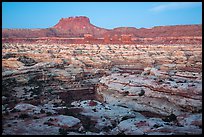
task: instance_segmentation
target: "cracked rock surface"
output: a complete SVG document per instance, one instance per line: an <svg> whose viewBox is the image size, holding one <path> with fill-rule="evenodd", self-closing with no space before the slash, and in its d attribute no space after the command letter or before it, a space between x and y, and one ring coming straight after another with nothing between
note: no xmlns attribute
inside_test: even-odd
<svg viewBox="0 0 204 137"><path fill-rule="evenodd" d="M36 44L2 43L2 134L5 135L102 135L184 135L188 134L195 135L202 134L202 45L197 44L175 45L177 44L161 45L136 45L114 44L116 45L104 44Z"/></svg>

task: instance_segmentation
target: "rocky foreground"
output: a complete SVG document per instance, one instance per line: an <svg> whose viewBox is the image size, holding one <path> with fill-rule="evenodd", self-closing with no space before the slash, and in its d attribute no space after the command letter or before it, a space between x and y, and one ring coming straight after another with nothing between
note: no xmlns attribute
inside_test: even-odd
<svg viewBox="0 0 204 137"><path fill-rule="evenodd" d="M202 134L202 44L168 45L140 45L134 44L130 45L120 44L111 45L91 44L26 44L3 43L2 48L2 135L10 135L14 134L23 135L57 135L61 134L66 135L157 135L183 135L190 134L195 135Z"/></svg>

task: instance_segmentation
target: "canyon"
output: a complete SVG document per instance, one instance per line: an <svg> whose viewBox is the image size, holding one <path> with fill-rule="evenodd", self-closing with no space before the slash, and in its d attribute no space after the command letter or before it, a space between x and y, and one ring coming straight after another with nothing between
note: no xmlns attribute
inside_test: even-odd
<svg viewBox="0 0 204 137"><path fill-rule="evenodd" d="M2 31L2 135L11 135L15 134L22 135L127 135L198 135L202 134L202 25L170 26L155 27L151 29L121 28L116 28L112 30L97 27L91 24L87 17L72 17L61 19L53 28L32 30L14 30L6 29ZM47 33L48 30L53 33Z"/></svg>

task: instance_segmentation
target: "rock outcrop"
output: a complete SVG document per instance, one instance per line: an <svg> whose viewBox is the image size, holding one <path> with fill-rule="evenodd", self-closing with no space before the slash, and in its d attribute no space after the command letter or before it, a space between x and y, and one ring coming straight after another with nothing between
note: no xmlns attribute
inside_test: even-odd
<svg viewBox="0 0 204 137"><path fill-rule="evenodd" d="M137 44L44 44L34 43L30 44L10 43L2 43L2 126L4 135L11 134L47 135L51 134L56 135L118 135L122 134L129 135L157 135L202 134L202 44L169 44L163 45L154 44L150 45L146 44L141 45Z"/></svg>
<svg viewBox="0 0 204 137"><path fill-rule="evenodd" d="M135 43L140 44L202 44L202 24L194 25L186 25L164 26L159 26L151 28L142 28L138 29L133 27L121 27L112 29L108 29L97 27L90 23L89 18L82 16L78 17L62 18L57 24L52 27L44 29L3 29L2 32L3 41L6 42L24 42L22 43L29 42L34 43L42 41L46 44L49 40L51 44L52 42L58 43L70 43L81 44L85 43L96 44L102 44L106 43L111 44L131 44ZM88 41L83 39L86 34L89 34L93 36L93 39ZM130 35L131 39L127 41L123 41L123 35ZM107 39L108 36L108 41Z"/></svg>
<svg viewBox="0 0 204 137"><path fill-rule="evenodd" d="M53 28L63 34L60 34L57 36L62 37L83 37L85 33L86 34L91 34L95 37L100 37L109 30L101 28L95 26L91 24L89 18L82 16L80 16L78 17L62 18Z"/></svg>

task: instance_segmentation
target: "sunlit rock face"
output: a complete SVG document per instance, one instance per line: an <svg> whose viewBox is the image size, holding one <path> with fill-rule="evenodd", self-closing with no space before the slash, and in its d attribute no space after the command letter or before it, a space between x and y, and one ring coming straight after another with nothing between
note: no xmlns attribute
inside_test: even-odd
<svg viewBox="0 0 204 137"><path fill-rule="evenodd" d="M202 108L202 79L201 81L202 73L202 54L201 47L189 46L178 46L174 45L168 46L152 46L138 46L138 49L143 52L138 52L137 49L131 57L131 51L127 51L130 53L125 57L127 58L126 63L135 62L130 65L116 65L120 70L108 76L103 76L100 80L99 92L105 97L106 101L110 103L113 102L120 104L126 104L126 106L130 106L142 111L147 110L158 113L162 113L167 115L172 113L179 114L186 112L201 112ZM194 57L194 60L189 59Z"/></svg>
<svg viewBox="0 0 204 137"><path fill-rule="evenodd" d="M73 135L117 135L121 134L130 135L157 135L202 134L202 48L201 44L130 44L45 44L33 43L29 44L9 43L2 43L2 94L3 134L30 134L40 134L47 135L52 134L56 135L60 134Z"/></svg>
<svg viewBox="0 0 204 137"><path fill-rule="evenodd" d="M121 27L110 29L102 28L98 26L93 25L88 17L84 16L77 16L75 17L61 18L58 23L52 27L41 29L2 29L2 41L5 42L16 43L20 43L25 44L23 43L46 44L86 44L84 43L92 44L202 44L202 24L190 25L184 25L162 26L158 26L150 28L143 28L125 27ZM91 36L88 38L87 40L87 36Z"/></svg>

